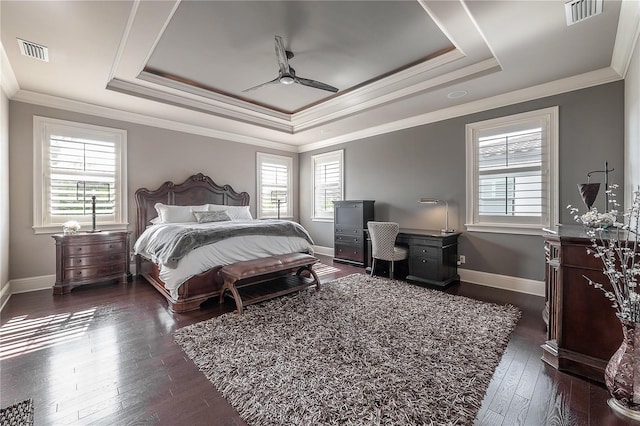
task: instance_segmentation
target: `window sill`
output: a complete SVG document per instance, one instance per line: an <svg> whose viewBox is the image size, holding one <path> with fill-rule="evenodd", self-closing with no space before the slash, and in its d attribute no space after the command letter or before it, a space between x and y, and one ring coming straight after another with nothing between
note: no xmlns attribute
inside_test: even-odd
<svg viewBox="0 0 640 426"><path fill-rule="evenodd" d="M61 223L60 225L33 226L34 234L57 234L63 232ZM96 224L96 228L101 230L108 231L124 231L128 230L128 223L123 223L119 224ZM88 224L82 224L81 223L82 227L79 232L90 230L92 225Z"/></svg>
<svg viewBox="0 0 640 426"><path fill-rule="evenodd" d="M506 234L529 235L541 236L544 235L543 226L541 225L522 225L500 224L465 224L466 228L468 232L476 232L495 233Z"/></svg>

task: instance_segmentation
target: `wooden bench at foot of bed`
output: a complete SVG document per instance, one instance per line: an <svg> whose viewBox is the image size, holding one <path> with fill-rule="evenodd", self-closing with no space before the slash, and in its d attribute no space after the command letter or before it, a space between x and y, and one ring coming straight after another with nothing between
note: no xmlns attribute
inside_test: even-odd
<svg viewBox="0 0 640 426"><path fill-rule="evenodd" d="M224 302L225 293L229 292L235 301L238 313L242 314L245 306L294 292L313 285L320 289L320 282L312 267L318 260L313 256L302 253L290 253L286 254L240 262L222 267L219 272L224 281L220 296L220 303Z"/></svg>

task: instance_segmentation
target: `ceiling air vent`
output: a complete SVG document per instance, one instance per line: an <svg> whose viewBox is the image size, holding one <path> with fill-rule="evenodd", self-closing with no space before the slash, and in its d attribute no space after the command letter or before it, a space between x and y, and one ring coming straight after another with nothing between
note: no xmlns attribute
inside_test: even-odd
<svg viewBox="0 0 640 426"><path fill-rule="evenodd" d="M22 55L43 61L47 62L49 61L48 54L48 48L44 46L24 40L18 38L17 40L21 51Z"/></svg>
<svg viewBox="0 0 640 426"><path fill-rule="evenodd" d="M565 3L565 9L567 24L569 26L601 13L603 6L603 0L572 0Z"/></svg>

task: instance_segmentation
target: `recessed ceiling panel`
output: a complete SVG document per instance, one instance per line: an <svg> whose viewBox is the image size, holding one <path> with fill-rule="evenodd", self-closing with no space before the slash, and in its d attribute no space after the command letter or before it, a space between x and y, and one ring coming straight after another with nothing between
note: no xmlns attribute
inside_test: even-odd
<svg viewBox="0 0 640 426"><path fill-rule="evenodd" d="M261 105L284 113L293 113L400 70L435 57L455 48L420 5L413 1L354 1L340 2L326 1L282 2L262 1L214 1L210 2L184 1L179 4L144 68L146 72ZM275 35L283 38L285 49L295 54L289 61L298 77L321 81L339 89L337 94L297 84L274 84L249 92L242 91L278 77L279 68L275 48Z"/></svg>

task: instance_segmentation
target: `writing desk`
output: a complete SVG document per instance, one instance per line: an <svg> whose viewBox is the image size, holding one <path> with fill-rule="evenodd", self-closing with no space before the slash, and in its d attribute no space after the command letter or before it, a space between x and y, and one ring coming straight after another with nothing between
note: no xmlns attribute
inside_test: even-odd
<svg viewBox="0 0 640 426"><path fill-rule="evenodd" d="M457 271L457 242L460 232L448 233L442 233L438 231L401 228L396 240L396 245L408 247L409 253L406 274L399 268L397 277L405 276L406 280L443 288L460 280ZM372 262L371 254L367 264L370 270ZM399 267L402 262L397 262ZM370 237L368 243L370 247Z"/></svg>

